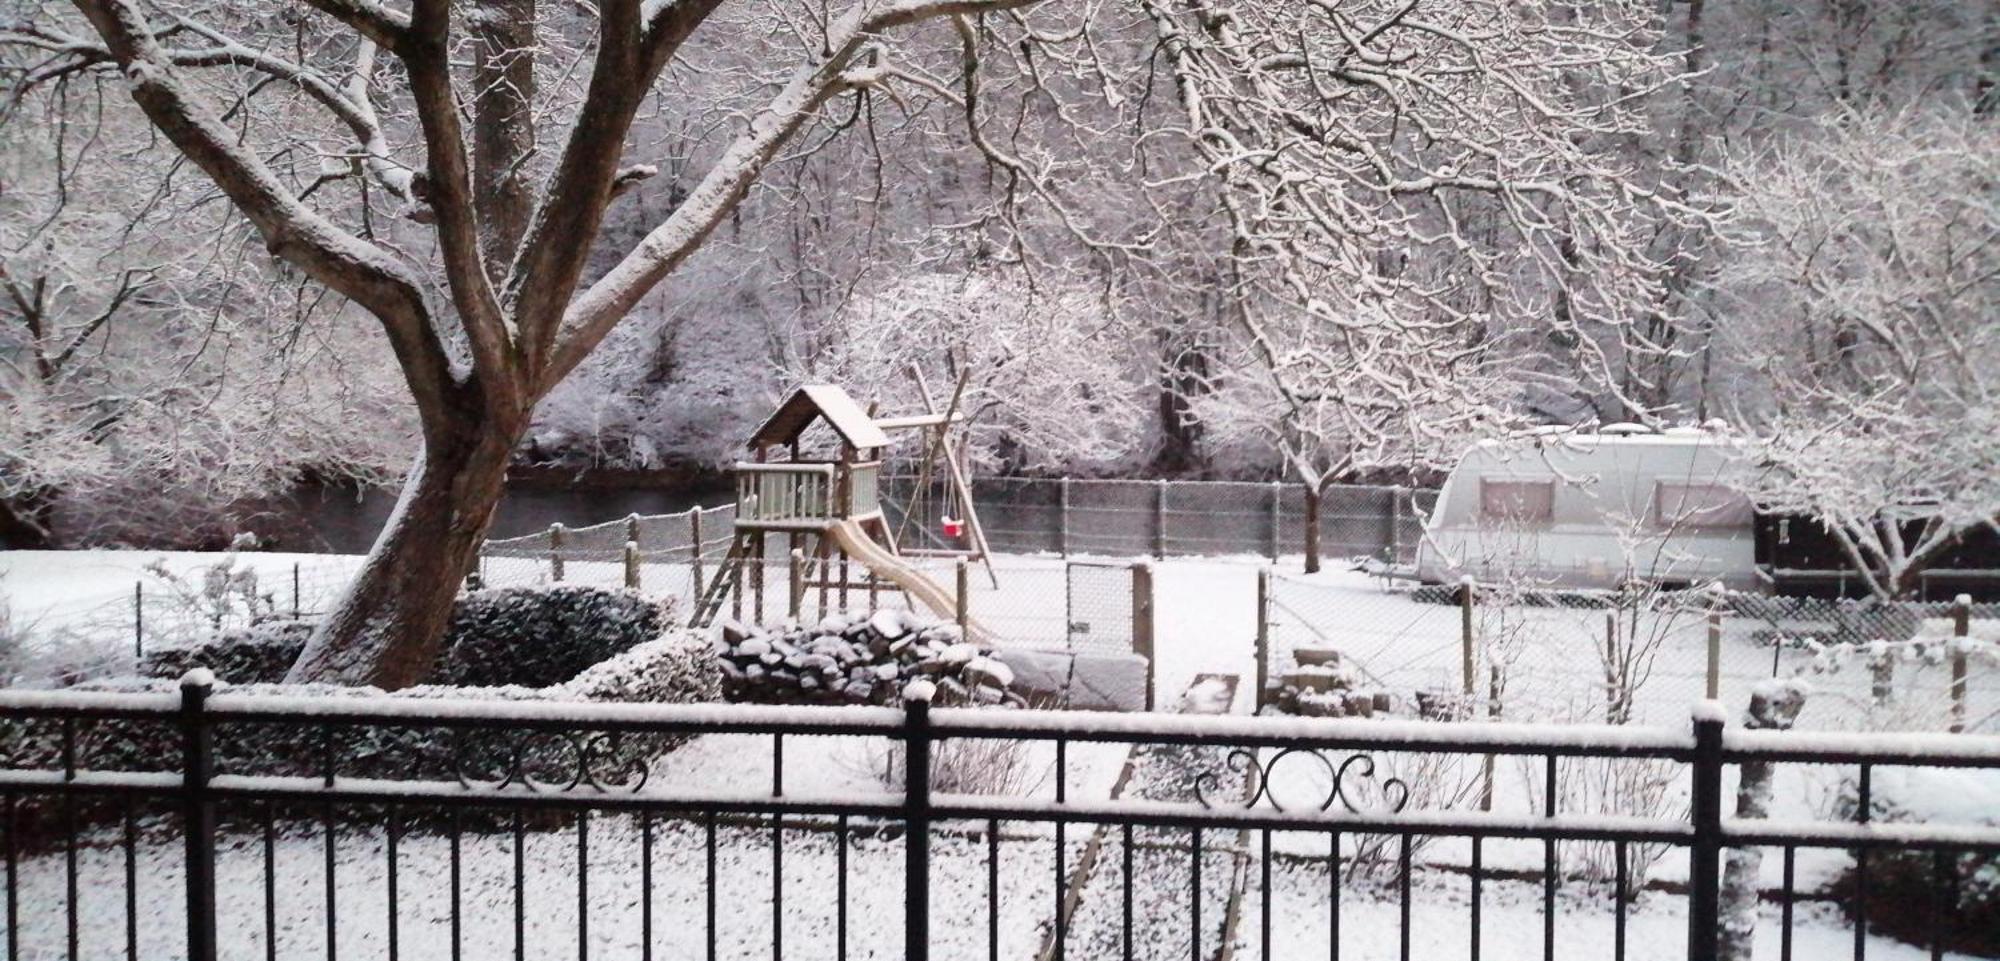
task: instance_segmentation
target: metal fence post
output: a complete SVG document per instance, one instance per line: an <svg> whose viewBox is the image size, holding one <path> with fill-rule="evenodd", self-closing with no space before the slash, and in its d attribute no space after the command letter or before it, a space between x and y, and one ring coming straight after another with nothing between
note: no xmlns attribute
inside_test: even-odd
<svg viewBox="0 0 2000 961"><path fill-rule="evenodd" d="M1166 507L1168 484L1163 478L1156 481L1156 489L1154 501L1154 556L1161 559L1165 558L1167 533Z"/></svg>
<svg viewBox="0 0 2000 961"><path fill-rule="evenodd" d="M1967 640L1969 636L1971 595L1961 593L1954 598L1952 609L1954 642L1951 654L1951 717L1949 730L1953 733L1964 733L1967 708L1968 655Z"/></svg>
<svg viewBox="0 0 2000 961"><path fill-rule="evenodd" d="M691 541L690 552L692 583L692 596L698 601L703 593L702 558L702 527L701 520L703 509L697 506L691 509L689 516Z"/></svg>
<svg viewBox="0 0 2000 961"><path fill-rule="evenodd" d="M1253 704L1254 712L1261 712L1266 703L1269 674L1270 606L1271 572L1270 568L1259 568L1256 581L1255 687Z"/></svg>
<svg viewBox="0 0 2000 961"><path fill-rule="evenodd" d="M1066 474L1059 482L1058 553L1066 558L1070 553L1069 519L1071 500L1071 480Z"/></svg>
<svg viewBox="0 0 2000 961"><path fill-rule="evenodd" d="M906 829L905 900L906 904L905 957L909 961L928 961L930 893L929 881L931 741L929 710L934 688L930 681L918 680L905 688L905 813Z"/></svg>
<svg viewBox="0 0 2000 961"><path fill-rule="evenodd" d="M1692 760L1692 785L1690 815L1694 835L1689 854L1689 908L1688 961L1716 961L1718 950L1720 863L1723 837L1721 810L1724 718L1720 704L1712 700L1696 706L1693 722L1695 744Z"/></svg>
<svg viewBox="0 0 2000 961"><path fill-rule="evenodd" d="M1462 690L1469 708L1473 700L1475 689L1475 625L1476 581L1469 575L1461 577L1459 596L1461 618L1461 658Z"/></svg>
<svg viewBox="0 0 2000 961"><path fill-rule="evenodd" d="M564 581L565 570L562 552L565 540L565 529L561 523L552 523L548 530L548 537L551 580L557 582Z"/></svg>
<svg viewBox="0 0 2000 961"><path fill-rule="evenodd" d="M1132 607L1131 641L1133 652L1145 659L1145 709L1150 712L1156 708L1155 626L1156 622L1153 569L1151 564L1142 561L1131 565Z"/></svg>
<svg viewBox="0 0 2000 961"><path fill-rule="evenodd" d="M204 716L205 702L214 687L214 676L208 669L200 668L187 672L180 681L183 757L182 813L185 842L185 871L187 950L190 961L214 961L217 955L215 863L215 809L207 793L213 765L210 725Z"/></svg>
<svg viewBox="0 0 2000 961"><path fill-rule="evenodd" d="M292 586L293 590L292 607L292 616L295 621L301 617L301 579L300 564L296 561L292 566Z"/></svg>

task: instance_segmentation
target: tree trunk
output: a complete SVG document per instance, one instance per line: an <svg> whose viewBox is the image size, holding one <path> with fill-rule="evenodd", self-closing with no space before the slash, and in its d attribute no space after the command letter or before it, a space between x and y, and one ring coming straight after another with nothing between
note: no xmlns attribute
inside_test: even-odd
<svg viewBox="0 0 2000 961"><path fill-rule="evenodd" d="M1308 574L1320 572L1321 566L1321 557L1320 518L1322 491L1318 484L1307 483L1305 487L1304 542L1305 559L1304 564L1304 572Z"/></svg>
<svg viewBox="0 0 2000 961"><path fill-rule="evenodd" d="M1722 883L1718 958L1722 961L1751 961L1760 897L1759 886L1762 852L1758 847L1742 847L1730 849ZM1790 684L1769 684L1754 691L1744 727L1755 730L1790 730L1805 704L1804 688ZM1735 817L1756 821L1768 817L1773 785L1773 765L1769 762L1744 762L1741 769Z"/></svg>
<svg viewBox="0 0 2000 961"><path fill-rule="evenodd" d="M57 546L51 518L55 499L54 492L46 489L38 489L13 500L0 500L0 548L11 550L49 549Z"/></svg>
<svg viewBox="0 0 2000 961"><path fill-rule="evenodd" d="M514 435L491 428L475 417L468 428L428 442L421 462L404 483L399 502L339 607L318 626L286 678L291 683L314 682L373 686L392 690L423 682L431 672L463 578L473 566L502 491Z"/></svg>

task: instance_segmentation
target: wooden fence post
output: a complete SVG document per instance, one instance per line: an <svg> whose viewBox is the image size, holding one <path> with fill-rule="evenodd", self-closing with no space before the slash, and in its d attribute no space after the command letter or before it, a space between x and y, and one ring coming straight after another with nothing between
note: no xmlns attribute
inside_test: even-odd
<svg viewBox="0 0 2000 961"><path fill-rule="evenodd" d="M788 554L789 572L789 585L788 616L795 622L800 618L805 591L805 556L802 549L794 548Z"/></svg>
<svg viewBox="0 0 2000 961"><path fill-rule="evenodd" d="M565 541L565 529L561 523L554 523L548 528L549 558L550 562L551 580L555 582L563 582L565 574L564 559L562 553Z"/></svg>
<svg viewBox="0 0 2000 961"><path fill-rule="evenodd" d="M641 585L639 548L637 542L633 540L628 540L623 544L622 555L624 574L624 584L627 589L638 590Z"/></svg>
<svg viewBox="0 0 2000 961"><path fill-rule="evenodd" d="M1719 698L1722 625L1722 608L1712 599L1707 616L1707 652L1705 697L1710 700Z"/></svg>
<svg viewBox="0 0 2000 961"><path fill-rule="evenodd" d="M1061 556L1068 557L1070 553L1069 520L1071 505L1071 480L1066 474L1059 482L1058 551Z"/></svg>
<svg viewBox="0 0 2000 961"><path fill-rule="evenodd" d="M143 641L144 635L143 606L143 581L135 581L133 599L135 656L143 658L144 653Z"/></svg>
<svg viewBox="0 0 2000 961"><path fill-rule="evenodd" d="M969 564L965 557L956 558L954 567L955 587L955 616L962 638L968 636L969 624Z"/></svg>
<svg viewBox="0 0 2000 961"><path fill-rule="evenodd" d="M1266 703L1269 680L1270 643L1270 608L1271 568L1265 567L1258 569L1256 583L1256 605L1255 665L1253 713L1260 713Z"/></svg>
<svg viewBox="0 0 2000 961"><path fill-rule="evenodd" d="M1131 635L1133 652L1146 660L1145 710L1150 711L1156 708L1156 683L1154 581L1152 565L1143 561L1131 565L1132 589L1132 616Z"/></svg>
<svg viewBox="0 0 2000 961"><path fill-rule="evenodd" d="M1282 483L1274 480L1270 485L1269 508L1269 555L1272 562L1277 563L1281 555L1282 543L1281 531Z"/></svg>
<svg viewBox="0 0 2000 961"><path fill-rule="evenodd" d="M1469 709L1474 699L1475 685L1475 603L1476 583L1473 577L1466 575L1461 578L1459 595L1461 619L1461 657L1462 691Z"/></svg>
<svg viewBox="0 0 2000 961"><path fill-rule="evenodd" d="M1970 631L1971 595L1961 593L1954 598L1952 609L1954 640L1951 655L1951 718L1949 730L1953 733L1964 733L1967 710L1968 653L1967 645Z"/></svg>
<svg viewBox="0 0 2000 961"><path fill-rule="evenodd" d="M1167 532L1166 510L1167 492L1167 481L1163 478L1156 481L1156 488L1154 508L1154 557L1162 560L1165 556Z"/></svg>
<svg viewBox="0 0 2000 961"><path fill-rule="evenodd" d="M702 526L701 521L703 510L698 506L691 509L689 513L690 533L691 538L690 555L692 582L692 596L698 603L703 593L702 550Z"/></svg>

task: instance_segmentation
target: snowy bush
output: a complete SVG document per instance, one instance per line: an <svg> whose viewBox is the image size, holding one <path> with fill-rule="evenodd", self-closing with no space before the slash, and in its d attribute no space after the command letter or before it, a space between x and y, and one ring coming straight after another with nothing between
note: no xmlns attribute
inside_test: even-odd
<svg viewBox="0 0 2000 961"><path fill-rule="evenodd" d="M669 626L670 606L630 591L567 584L563 586L507 588L472 592L461 598L454 609L437 667L432 676L432 683L474 687L510 684L540 687L564 683L589 667L658 637Z"/></svg>
<svg viewBox="0 0 2000 961"><path fill-rule="evenodd" d="M149 677L176 678L196 667L208 668L220 678L239 684L281 682L303 648L313 629L312 622L298 620L278 620L225 632L203 643L150 650L140 660L139 673Z"/></svg>
<svg viewBox="0 0 2000 961"><path fill-rule="evenodd" d="M2000 852L1942 852L1889 849L1872 852L1868 857L1866 908L1871 929L1917 944L1940 943L1945 950L1986 957L2000 955ZM1870 820L1954 824L2000 824L2000 771L1903 768L1876 768L1871 787ZM1857 878L1851 866L1832 884L1832 892L1851 914L1856 910ZM1845 820L1859 814L1858 788L1851 779L1844 783L1834 813ZM1954 897L1941 918L1932 906L1942 870Z"/></svg>
<svg viewBox="0 0 2000 961"><path fill-rule="evenodd" d="M628 591L579 586L509 588L469 593L457 602L430 683L450 687L491 688L505 686L540 688L565 683L586 670L659 637L671 620L671 606ZM201 642L149 651L139 666L141 675L174 679L194 667L208 667L221 679L238 684L282 682L313 629L311 622L282 620L224 632Z"/></svg>
<svg viewBox="0 0 2000 961"><path fill-rule="evenodd" d="M729 700L765 703L896 704L903 682L921 676L937 683L939 705L1026 705L1014 688L1015 671L999 660L990 644L965 639L957 625L907 611L883 610L872 613L833 613L815 624L772 633L732 623L723 625L713 646L723 675L723 693Z"/></svg>

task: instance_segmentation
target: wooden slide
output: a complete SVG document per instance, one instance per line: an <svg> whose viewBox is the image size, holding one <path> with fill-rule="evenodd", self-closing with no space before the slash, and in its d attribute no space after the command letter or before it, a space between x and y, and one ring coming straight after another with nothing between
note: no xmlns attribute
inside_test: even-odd
<svg viewBox="0 0 2000 961"><path fill-rule="evenodd" d="M826 533L849 557L865 566L875 575L894 584L937 616L948 621L957 619L956 599L952 592L908 565L877 542L853 518L833 523ZM969 618L965 628L970 639L992 640L991 633Z"/></svg>

